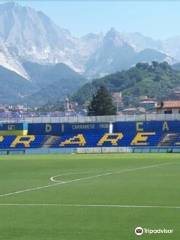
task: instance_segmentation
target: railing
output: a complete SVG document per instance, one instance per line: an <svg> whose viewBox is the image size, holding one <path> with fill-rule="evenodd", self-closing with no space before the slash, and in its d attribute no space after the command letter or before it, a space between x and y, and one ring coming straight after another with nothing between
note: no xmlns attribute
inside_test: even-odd
<svg viewBox="0 0 180 240"><path fill-rule="evenodd" d="M71 116L59 117L55 117L43 116L45 117L39 116L29 117L25 116L11 117L4 117L0 116L0 123L18 123L22 122L33 123L68 123L66 122L73 123L81 123L102 122L106 122L127 121L142 121L155 120L155 121L159 120L163 121L170 120L180 120L180 114L143 114L141 115L127 115L107 116Z"/></svg>

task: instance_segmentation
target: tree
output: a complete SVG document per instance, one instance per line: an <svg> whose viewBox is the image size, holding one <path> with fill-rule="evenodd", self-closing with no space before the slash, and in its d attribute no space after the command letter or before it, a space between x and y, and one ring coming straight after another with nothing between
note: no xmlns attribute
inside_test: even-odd
<svg viewBox="0 0 180 240"><path fill-rule="evenodd" d="M103 86L101 86L97 91L95 95L93 96L92 100L89 105L88 108L88 115L91 116L96 116L111 115L115 115L116 113L116 109L114 105L113 104L111 95L109 91Z"/></svg>

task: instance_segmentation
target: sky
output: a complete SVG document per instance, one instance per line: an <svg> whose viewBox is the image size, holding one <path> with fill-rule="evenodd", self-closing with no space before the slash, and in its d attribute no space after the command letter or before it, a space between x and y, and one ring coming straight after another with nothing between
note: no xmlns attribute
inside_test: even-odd
<svg viewBox="0 0 180 240"><path fill-rule="evenodd" d="M97 1L93 0L83 0L79 1L73 0L45 1L41 0L41 1L36 0L32 1L28 0L24 1L15 1L22 5L26 5L42 11L46 14L58 25L69 30L74 36L81 36L91 32L96 33L101 32L105 33L112 27L121 32L138 32L156 39L163 39L180 35L180 1L175 1L171 0L161 1L148 1L146 0L136 1L108 0L105 1L101 0Z"/></svg>

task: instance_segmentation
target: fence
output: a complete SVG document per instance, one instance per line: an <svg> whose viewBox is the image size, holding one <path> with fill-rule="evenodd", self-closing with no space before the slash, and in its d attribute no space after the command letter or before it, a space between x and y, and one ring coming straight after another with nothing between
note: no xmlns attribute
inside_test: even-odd
<svg viewBox="0 0 180 240"><path fill-rule="evenodd" d="M56 117L51 117L47 116L43 117L39 116L30 117L22 116L17 118L9 117L4 117L0 116L0 123L19 123L23 122L32 123L80 123L105 122L128 121L144 121L159 120L163 121L170 120L180 120L180 114L144 114L140 115L127 115L107 116L76 116Z"/></svg>

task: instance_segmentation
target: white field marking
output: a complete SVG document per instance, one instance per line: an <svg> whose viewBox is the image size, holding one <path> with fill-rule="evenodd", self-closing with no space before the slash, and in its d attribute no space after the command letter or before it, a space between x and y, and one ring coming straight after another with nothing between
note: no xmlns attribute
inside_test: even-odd
<svg viewBox="0 0 180 240"><path fill-rule="evenodd" d="M82 170L78 171L78 170L75 172L68 172L64 173L51 177L50 176L50 181L58 183L63 182L64 182L66 181L56 180L56 178L63 176L75 175L82 174L94 173L97 172L99 174L104 172L102 171L96 171L98 170L94 171L80 171Z"/></svg>
<svg viewBox="0 0 180 240"><path fill-rule="evenodd" d="M82 208L80 207L93 208L149 208L170 209L180 209L180 206L176 206L158 205L129 205L111 204L73 204L49 203L1 203L0 206L9 206L26 207L46 207L77 207Z"/></svg>
<svg viewBox="0 0 180 240"><path fill-rule="evenodd" d="M159 164L146 166L137 168L125 169L121 171L113 172L108 172L96 175L80 178L70 180L62 182L58 182L53 184L50 184L42 186L35 187L26 189L20 190L13 192L2 194L0 194L0 197L10 196L20 194L22 193L34 191L44 189L61 185L86 180L93 179L110 175L115 174L130 172L140 170L146 169L153 168L161 166L173 164L172 162L168 162L170 163Z"/></svg>
<svg viewBox="0 0 180 240"><path fill-rule="evenodd" d="M79 180L77 181L81 180L94 178L103 176L116 174L128 172L139 170L147 169L156 167L164 165L168 165L172 164L170 161L170 163L166 163L153 165L141 167L129 169L125 169L120 171L108 172L107 172L93 176L81 178L79 179L75 179L66 181L56 180L55 178L62 176L73 175L90 173L93 171L89 172L91 171L81 172L82 171L71 173L67 173L54 176L53 176L49 179L53 182L60 183L64 182L62 183L65 183L70 181Z"/></svg>

